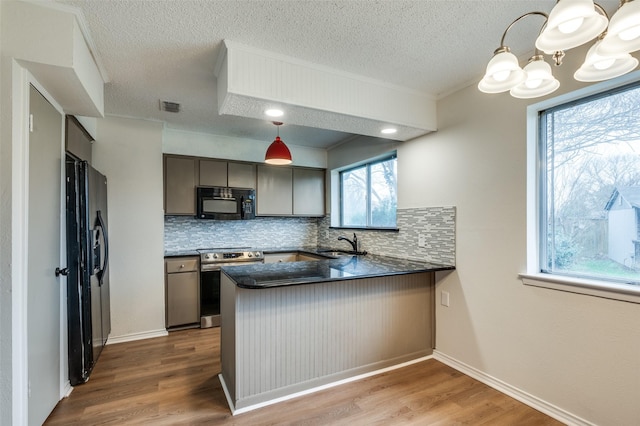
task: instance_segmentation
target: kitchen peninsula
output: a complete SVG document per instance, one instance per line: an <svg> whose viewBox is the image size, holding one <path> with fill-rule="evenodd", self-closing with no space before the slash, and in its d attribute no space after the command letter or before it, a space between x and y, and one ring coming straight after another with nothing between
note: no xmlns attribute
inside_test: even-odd
<svg viewBox="0 0 640 426"><path fill-rule="evenodd" d="M450 266L371 255L361 256L341 255L334 259L240 266L224 268L221 280L221 380L231 408L236 414L288 396L427 356L432 353L434 344L435 272L456 269Z"/></svg>

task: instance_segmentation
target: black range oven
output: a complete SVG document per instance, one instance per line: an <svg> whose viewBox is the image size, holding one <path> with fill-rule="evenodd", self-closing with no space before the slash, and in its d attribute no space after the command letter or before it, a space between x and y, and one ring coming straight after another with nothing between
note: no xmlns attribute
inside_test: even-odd
<svg viewBox="0 0 640 426"><path fill-rule="evenodd" d="M258 262L263 263L263 252L244 248L220 248L198 249L201 258L200 265L200 298L201 328L215 327L220 325L220 284L221 268L246 264L249 262Z"/></svg>

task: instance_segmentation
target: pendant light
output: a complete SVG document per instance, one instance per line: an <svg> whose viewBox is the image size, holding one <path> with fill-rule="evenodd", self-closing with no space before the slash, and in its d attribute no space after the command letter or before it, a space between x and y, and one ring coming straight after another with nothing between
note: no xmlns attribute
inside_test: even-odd
<svg viewBox="0 0 640 426"><path fill-rule="evenodd" d="M275 165L284 165L292 163L292 157L290 151L283 141L279 138L279 127L284 123L280 122L273 122L273 124L277 126L278 130L277 137L271 144L268 148L265 155L265 163Z"/></svg>

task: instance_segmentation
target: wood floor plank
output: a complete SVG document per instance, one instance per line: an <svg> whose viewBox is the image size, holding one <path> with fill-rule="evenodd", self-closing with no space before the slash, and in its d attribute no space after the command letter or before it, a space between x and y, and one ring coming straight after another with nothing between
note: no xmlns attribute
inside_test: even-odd
<svg viewBox="0 0 640 426"><path fill-rule="evenodd" d="M61 401L46 421L46 425L195 425L379 425L560 425L555 420L433 359L235 416L231 416L218 376L220 370L220 328L175 331L166 337L110 345L105 348L88 382L75 388L71 395Z"/></svg>

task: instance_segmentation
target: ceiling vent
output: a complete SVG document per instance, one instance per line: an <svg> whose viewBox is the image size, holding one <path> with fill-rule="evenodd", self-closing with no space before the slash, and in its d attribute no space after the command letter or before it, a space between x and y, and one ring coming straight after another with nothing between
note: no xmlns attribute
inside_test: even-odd
<svg viewBox="0 0 640 426"><path fill-rule="evenodd" d="M180 104L176 102L166 101L160 100L160 110L163 111L174 113L178 113L180 110L181 105Z"/></svg>

